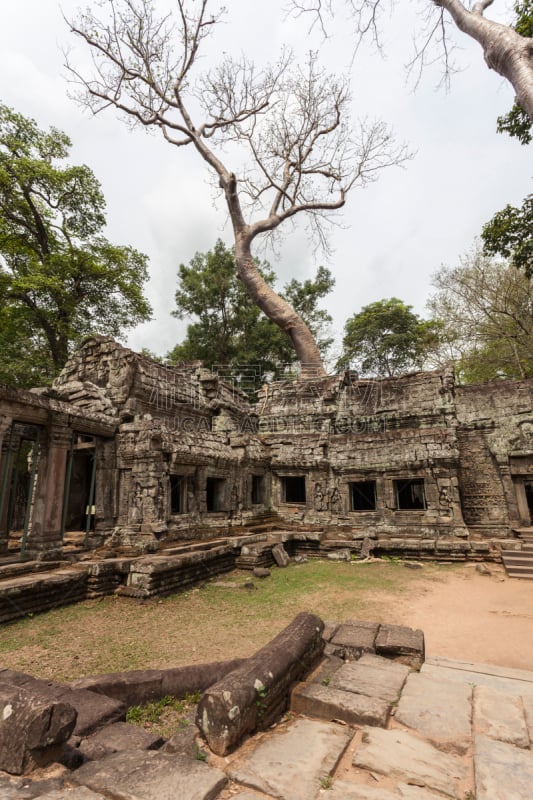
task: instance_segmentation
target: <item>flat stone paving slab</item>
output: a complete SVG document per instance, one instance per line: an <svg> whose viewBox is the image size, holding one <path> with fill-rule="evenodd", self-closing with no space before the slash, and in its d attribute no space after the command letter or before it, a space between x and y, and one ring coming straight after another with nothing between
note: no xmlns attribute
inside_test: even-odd
<svg viewBox="0 0 533 800"><path fill-rule="evenodd" d="M324 800L443 800L442 795L437 795L423 788L412 786L405 784L399 784L395 789L390 790L355 784L350 781L334 781L332 789L323 794Z"/></svg>
<svg viewBox="0 0 533 800"><path fill-rule="evenodd" d="M252 752L237 757L228 771L232 779L248 787L256 789L281 800L316 800L321 778L333 772L353 735L352 731L330 723L305 719L298 719L288 725L284 731L278 731L262 739Z"/></svg>
<svg viewBox="0 0 533 800"><path fill-rule="evenodd" d="M491 738L523 748L528 748L530 743L525 717L524 706L521 697L508 694L488 686L477 686L474 690L474 711L473 722L476 733L483 734Z"/></svg>
<svg viewBox="0 0 533 800"><path fill-rule="evenodd" d="M330 641L330 645L333 647L335 654L340 655L348 659L358 659L364 653L371 653L375 652L375 641L379 628L379 624L365 621L351 621L341 624Z"/></svg>
<svg viewBox="0 0 533 800"><path fill-rule="evenodd" d="M464 754L471 743L471 706L472 688L468 683L451 681L433 674L412 673L407 679L395 716L395 720L414 730L444 751Z"/></svg>
<svg viewBox="0 0 533 800"><path fill-rule="evenodd" d="M484 735L480 735L475 738L474 762L476 790L475 794L476 800L531 800L533 793L533 755L531 751L515 747L509 744L496 741Z"/></svg>
<svg viewBox="0 0 533 800"><path fill-rule="evenodd" d="M492 665L470 663L435 657L426 659L420 673L437 675L459 682L466 682L472 685L486 685L510 694L522 696L533 696L533 672L505 668Z"/></svg>
<svg viewBox="0 0 533 800"><path fill-rule="evenodd" d="M65 788L47 793L38 797L37 800L108 800L102 794L96 793L85 787L77 787L71 789Z"/></svg>
<svg viewBox="0 0 533 800"><path fill-rule="evenodd" d="M349 662L341 666L332 677L329 685L333 688L387 701L391 703L397 701L401 690L409 673L409 667L376 655L366 654L357 662Z"/></svg>
<svg viewBox="0 0 533 800"><path fill-rule="evenodd" d="M162 738L138 726L123 722L118 722L101 729L81 742L79 748L84 757L91 760L101 758L112 753L130 750L148 750L157 749L165 742Z"/></svg>
<svg viewBox="0 0 533 800"><path fill-rule="evenodd" d="M524 708L525 714L526 723L531 744L533 745L533 696L529 696L525 695L527 696L522 696L522 700Z"/></svg>
<svg viewBox="0 0 533 800"><path fill-rule="evenodd" d="M326 686L313 683L306 686L297 687L293 692L291 699L291 710L300 714L330 721L335 720L340 720L350 725L361 725L386 726L391 706L387 701L334 688L330 685Z"/></svg>
<svg viewBox="0 0 533 800"><path fill-rule="evenodd" d="M467 779L467 766L456 756L444 753L411 734L397 729L387 730L365 727L362 742L357 748L352 759L353 766L396 778L403 783L415 782L419 786L442 793L455 799L461 797L461 783Z"/></svg>
<svg viewBox="0 0 533 800"><path fill-rule="evenodd" d="M221 771L202 762L181 756L164 754L153 751L130 751L109 756L101 760L84 764L70 776L70 781L111 797L115 800L183 800L214 800L227 783L227 776Z"/></svg>

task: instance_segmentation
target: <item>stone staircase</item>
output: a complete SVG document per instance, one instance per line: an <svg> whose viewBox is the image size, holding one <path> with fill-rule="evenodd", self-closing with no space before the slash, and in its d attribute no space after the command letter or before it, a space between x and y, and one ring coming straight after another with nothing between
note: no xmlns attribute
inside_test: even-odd
<svg viewBox="0 0 533 800"><path fill-rule="evenodd" d="M531 528L516 529L515 532L519 536L522 543L522 549L519 551L502 550L502 560L509 577L513 577L533 580L533 527Z"/></svg>

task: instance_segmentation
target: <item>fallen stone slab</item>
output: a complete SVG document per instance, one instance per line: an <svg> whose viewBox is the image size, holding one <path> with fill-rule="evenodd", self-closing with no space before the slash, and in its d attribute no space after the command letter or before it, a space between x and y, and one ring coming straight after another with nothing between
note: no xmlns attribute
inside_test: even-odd
<svg viewBox="0 0 533 800"><path fill-rule="evenodd" d="M456 661L438 657L427 658L421 669L421 673L428 673L437 674L450 680L456 680L460 682L466 682L476 685L487 685L513 695L524 696L533 696L533 672L479 663Z"/></svg>
<svg viewBox="0 0 533 800"><path fill-rule="evenodd" d="M332 652L335 655L348 660L357 660L365 653L375 653L375 641L379 627L378 623L367 622L363 621L350 621L340 625L330 641Z"/></svg>
<svg viewBox="0 0 533 800"><path fill-rule="evenodd" d="M467 778L467 767L459 757L442 752L430 744L405 731L396 729L388 730L367 727L364 730L362 743L357 747L352 760L353 766L395 778L404 783L415 783L430 790L434 790L454 799L460 797L461 783Z"/></svg>
<svg viewBox="0 0 533 800"><path fill-rule="evenodd" d="M139 705L161 699L168 695L180 698L198 691L202 691L215 683L227 674L245 663L247 659L235 659L221 662L211 662L162 670L137 670L105 674L81 678L71 682L70 687L77 690L85 689L117 700L128 706Z"/></svg>
<svg viewBox="0 0 533 800"><path fill-rule="evenodd" d="M272 549L272 555L277 566L280 567L287 567L290 562L290 558L285 549L283 545L280 543L275 545Z"/></svg>
<svg viewBox="0 0 533 800"><path fill-rule="evenodd" d="M531 800L533 783L533 755L531 751L515 747L509 744L496 741L484 735L477 735L475 739L474 761L475 781L475 794L476 800Z"/></svg>
<svg viewBox="0 0 533 800"><path fill-rule="evenodd" d="M351 692L315 683L296 687L292 694L291 701L291 710L300 714L330 721L342 721L349 725L367 725L385 727L387 723L391 707L390 703L381 699Z"/></svg>
<svg viewBox="0 0 533 800"><path fill-rule="evenodd" d="M487 686L475 686L474 691L474 711L473 722L476 733L483 734L491 738L523 748L528 748L530 743L522 699Z"/></svg>
<svg viewBox="0 0 533 800"><path fill-rule="evenodd" d="M102 758L113 753L129 750L150 750L159 749L165 741L161 737L139 727L125 722L119 722L107 726L81 741L78 749L85 760L93 760Z"/></svg>
<svg viewBox="0 0 533 800"><path fill-rule="evenodd" d="M176 755L169 755L153 751L130 751L114 754L98 761L88 762L70 775L71 782L91 789L115 800L186 800L214 800L227 783L227 777L223 772L202 762Z"/></svg>
<svg viewBox="0 0 533 800"><path fill-rule="evenodd" d="M321 656L324 646L322 637L323 623L317 616L303 611L270 642L242 665L206 691L198 706L196 722L212 751L223 756L239 743L245 734L267 727L279 718L288 705L291 690L296 682L304 678Z"/></svg>
<svg viewBox="0 0 533 800"><path fill-rule="evenodd" d="M69 686L34 678L29 675L8 669L0 670L0 682L5 682L21 688L50 702L62 702L71 706L76 710L77 716L76 724L73 733L77 736L86 736L103 726L115 722L124 720L127 709L125 704L110 697L94 692L83 689L74 689Z"/></svg>
<svg viewBox="0 0 533 800"><path fill-rule="evenodd" d="M472 687L466 683L460 683L435 676L418 673L412 673L407 680L396 711L395 719L426 738L443 751L464 754L471 743L471 723L472 713L471 709Z"/></svg>
<svg viewBox="0 0 533 800"><path fill-rule="evenodd" d="M417 669L423 664L425 657L425 642L422 630L402 626L381 624L375 642L376 653L390 659L394 659Z"/></svg>
<svg viewBox="0 0 533 800"><path fill-rule="evenodd" d="M330 687L386 701L390 704L397 701L403 686L409 673L409 669L406 665L394 662L372 654L365 654L359 661L345 663L333 675L330 682Z"/></svg>
<svg viewBox="0 0 533 800"><path fill-rule="evenodd" d="M237 782L260 791L279 800L316 800L321 785L319 780L333 773L354 732L328 722L299 719L289 724L286 729L261 740L253 751L237 757L229 769L230 777Z"/></svg>
<svg viewBox="0 0 533 800"><path fill-rule="evenodd" d="M18 775L29 772L38 767L46 766L58 759L76 724L76 710L66 703L41 697L8 683L0 683L0 769L11 774Z"/></svg>
<svg viewBox="0 0 533 800"><path fill-rule="evenodd" d="M184 717L180 719L179 728L167 741L160 750L169 754L177 754L187 756L193 758L198 758L204 751L197 741L199 734L198 728L196 727L195 720L196 709L190 709Z"/></svg>

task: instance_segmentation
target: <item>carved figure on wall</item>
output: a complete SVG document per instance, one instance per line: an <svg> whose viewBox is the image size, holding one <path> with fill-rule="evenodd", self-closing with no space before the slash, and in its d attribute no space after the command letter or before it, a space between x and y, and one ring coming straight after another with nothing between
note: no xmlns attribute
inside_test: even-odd
<svg viewBox="0 0 533 800"><path fill-rule="evenodd" d="M449 516L453 516L453 507L451 498L449 492L449 488L445 486L440 488L439 495L439 506L441 515Z"/></svg>
<svg viewBox="0 0 533 800"><path fill-rule="evenodd" d="M314 507L316 511L327 511L328 507L328 494L323 492L321 483L316 481L314 489Z"/></svg>
<svg viewBox="0 0 533 800"><path fill-rule="evenodd" d="M330 506L332 514L340 514L342 510L342 502L338 487L334 486L331 491L330 500Z"/></svg>

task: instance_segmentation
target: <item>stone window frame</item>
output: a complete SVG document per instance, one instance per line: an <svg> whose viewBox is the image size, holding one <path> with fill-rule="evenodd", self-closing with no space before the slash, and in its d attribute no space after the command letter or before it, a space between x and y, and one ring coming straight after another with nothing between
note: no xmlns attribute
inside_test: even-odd
<svg viewBox="0 0 533 800"><path fill-rule="evenodd" d="M398 477L392 479L392 486L394 501L394 510L397 512L419 513L426 512L428 508L427 497L427 489L425 477L416 474L416 476ZM422 506L400 506L399 484L405 484L404 488L405 490L408 486L419 485L422 487Z"/></svg>
<svg viewBox="0 0 533 800"><path fill-rule="evenodd" d="M187 513L187 484L188 476L181 473L171 473L169 476L169 494L170 516L180 516ZM179 495L180 499L179 506L179 510L177 510L173 507L173 481L179 481Z"/></svg>
<svg viewBox="0 0 533 800"><path fill-rule="evenodd" d="M219 514L228 512L228 507L227 488L228 480L225 476L208 474L205 479L205 508L207 514ZM214 507L210 508L208 500L210 493L208 489L208 484L211 482L215 483L217 487L213 495L214 503Z"/></svg>
<svg viewBox="0 0 533 800"><path fill-rule="evenodd" d="M266 488L266 477L264 473L254 472L251 474L250 491L250 506L265 506ZM253 490L257 488L257 481L260 481L258 494ZM260 500L253 499L259 496Z"/></svg>
<svg viewBox="0 0 533 800"><path fill-rule="evenodd" d="M358 514L363 513L376 513L378 510L378 482L376 478L367 478L365 479L354 479L348 480L348 504L349 512ZM358 484L373 484L374 492L374 504L373 508L354 508L353 501L353 486Z"/></svg>
<svg viewBox="0 0 533 800"><path fill-rule="evenodd" d="M294 506L306 507L308 503L308 496L309 496L307 483L308 483L306 474L299 471L291 473L286 473L278 475L278 479L280 483L280 504ZM304 499L300 501L291 501L286 499L286 480L289 479L297 479L295 478L303 479Z"/></svg>

